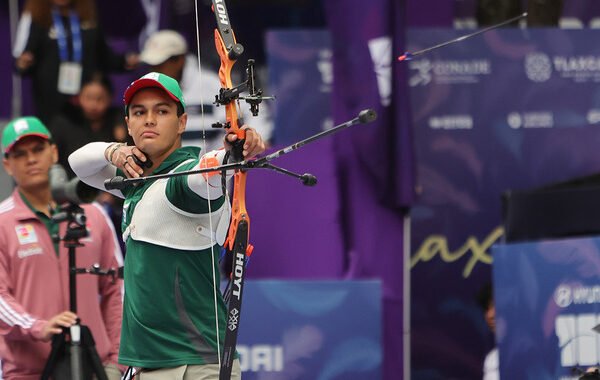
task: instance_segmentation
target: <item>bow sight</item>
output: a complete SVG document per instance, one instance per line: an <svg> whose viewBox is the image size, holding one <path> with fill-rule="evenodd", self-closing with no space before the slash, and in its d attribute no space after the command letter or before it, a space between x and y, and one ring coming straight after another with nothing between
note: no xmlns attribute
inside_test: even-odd
<svg viewBox="0 0 600 380"><path fill-rule="evenodd" d="M275 96L262 96L262 89L257 88L254 67L255 62L254 59L249 59L247 63L246 72L246 81L232 88L221 88L218 95L215 96L215 105L226 105L235 100L241 99L250 104L250 110L253 116L257 116L259 112L259 104L264 100L274 100ZM230 124L227 122L224 124L220 122L212 123L212 128L229 128ZM248 92L248 95L244 96L239 95L244 92ZM243 48L240 44L235 44L240 46L243 52Z"/></svg>

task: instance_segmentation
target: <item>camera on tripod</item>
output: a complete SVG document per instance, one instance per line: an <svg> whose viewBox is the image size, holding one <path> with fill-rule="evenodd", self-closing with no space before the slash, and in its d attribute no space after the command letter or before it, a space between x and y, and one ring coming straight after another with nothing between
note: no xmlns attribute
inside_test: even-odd
<svg viewBox="0 0 600 380"><path fill-rule="evenodd" d="M76 177L70 180L69 180L66 172L62 165L58 164L54 164L50 169L49 174L49 180L51 188L52 197L57 204L72 203L76 204L89 203L94 201L99 192L99 190L86 184Z"/></svg>
<svg viewBox="0 0 600 380"><path fill-rule="evenodd" d="M86 219L84 211L79 205L83 203L89 203L94 201L100 191L86 184L76 177L69 180L66 172L62 165L58 164L54 164L50 169L49 174L49 179L52 197L55 202L60 205L60 209L51 218L58 223L67 220L67 233L63 238L55 237L55 239L65 241L65 245L69 248L69 244L75 244L76 239L82 238L88 236L86 225Z"/></svg>

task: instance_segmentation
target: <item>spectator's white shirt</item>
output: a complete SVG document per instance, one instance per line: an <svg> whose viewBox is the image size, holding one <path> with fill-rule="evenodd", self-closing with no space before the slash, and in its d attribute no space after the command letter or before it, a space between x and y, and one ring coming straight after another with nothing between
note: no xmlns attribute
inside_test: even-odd
<svg viewBox="0 0 600 380"><path fill-rule="evenodd" d="M13 45L13 49L12 53L14 58L18 58L24 51L26 46L29 39L30 31L32 21L31 12L24 12L21 16L18 22L15 36Z"/></svg>
<svg viewBox="0 0 600 380"><path fill-rule="evenodd" d="M488 353L484 361L483 371L484 370L483 380L500 380L499 371L499 357L498 348L496 347Z"/></svg>
<svg viewBox="0 0 600 380"><path fill-rule="evenodd" d="M204 149L201 132L203 129L214 134L215 129L211 127L214 122L224 122L225 114L223 106L216 107L213 103L221 87L218 74L211 70L203 67L200 75L197 59L192 55L187 55L183 73L180 83L186 104L186 110L188 117L186 132L183 137L183 145L191 145L198 146ZM272 123L270 119L266 102L261 103L259 115L255 117L251 115L248 104L240 100L239 114L244 117L244 122L256 130L262 137L264 141L268 141L272 133ZM222 140L223 132L217 136L207 140L206 152L223 147ZM205 107L202 115L202 103Z"/></svg>

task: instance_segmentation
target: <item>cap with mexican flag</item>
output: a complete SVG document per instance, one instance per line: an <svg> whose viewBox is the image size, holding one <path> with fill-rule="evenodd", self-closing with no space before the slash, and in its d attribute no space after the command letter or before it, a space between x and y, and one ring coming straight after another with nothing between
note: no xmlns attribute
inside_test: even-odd
<svg viewBox="0 0 600 380"><path fill-rule="evenodd" d="M2 147L2 151L4 155L8 154L15 144L15 143L28 136L35 136L43 138L50 141L52 138L51 134L45 126L37 117L28 116L18 118L11 121L7 124L2 133L2 138L1 143Z"/></svg>
<svg viewBox="0 0 600 380"><path fill-rule="evenodd" d="M132 82L125 91L123 99L126 113L128 113L128 107L134 95L140 90L146 88L158 88L164 90L168 96L176 102L180 103L185 111L186 104L184 100L182 91L177 81L169 76L155 72L151 72Z"/></svg>

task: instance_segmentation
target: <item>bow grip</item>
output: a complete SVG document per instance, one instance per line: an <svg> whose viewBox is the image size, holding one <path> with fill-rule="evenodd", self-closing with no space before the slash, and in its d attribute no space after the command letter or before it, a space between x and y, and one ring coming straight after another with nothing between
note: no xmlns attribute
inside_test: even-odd
<svg viewBox="0 0 600 380"><path fill-rule="evenodd" d="M230 153L231 161L234 162L240 162L244 160L243 153L243 148L245 141L245 139L239 139L239 136L237 141L236 139L234 142L230 142L231 147Z"/></svg>

